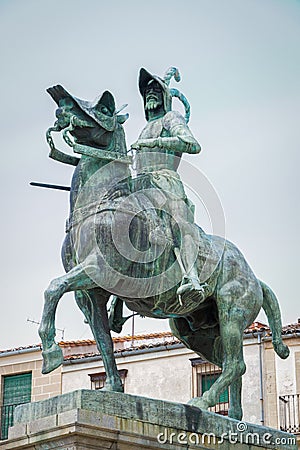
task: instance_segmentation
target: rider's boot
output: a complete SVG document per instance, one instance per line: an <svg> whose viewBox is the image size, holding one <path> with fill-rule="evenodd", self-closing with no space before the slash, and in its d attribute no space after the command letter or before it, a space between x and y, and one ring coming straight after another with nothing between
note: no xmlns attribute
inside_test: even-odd
<svg viewBox="0 0 300 450"><path fill-rule="evenodd" d="M180 257L186 270L183 276L181 284L177 291L177 295L180 302L190 300L201 303L210 295L210 289L208 283L200 283L197 270L196 261L197 255L198 257L199 239L198 232L191 235L190 232L183 236L183 245L180 253ZM191 224L186 224L186 230L193 231L196 229L191 227Z"/></svg>
<svg viewBox="0 0 300 450"><path fill-rule="evenodd" d="M183 276L182 281L180 286L177 290L177 295L182 302L189 300L196 302L202 303L210 294L210 286L206 283L200 283L195 266L188 274Z"/></svg>
<svg viewBox="0 0 300 450"><path fill-rule="evenodd" d="M122 300L116 296L113 296L113 297L109 311L109 315L108 319L109 325L110 330L111 330L119 334L122 330L124 323L132 316L123 316L123 300Z"/></svg>

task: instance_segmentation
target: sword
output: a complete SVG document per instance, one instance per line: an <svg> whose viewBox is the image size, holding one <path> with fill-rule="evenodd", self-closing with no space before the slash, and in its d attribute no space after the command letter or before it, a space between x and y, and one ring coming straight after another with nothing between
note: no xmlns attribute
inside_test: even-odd
<svg viewBox="0 0 300 450"><path fill-rule="evenodd" d="M65 186L50 184L41 183L37 182L30 182L30 185L38 187L48 188L53 189L66 191L70 191L72 189L68 186Z"/></svg>

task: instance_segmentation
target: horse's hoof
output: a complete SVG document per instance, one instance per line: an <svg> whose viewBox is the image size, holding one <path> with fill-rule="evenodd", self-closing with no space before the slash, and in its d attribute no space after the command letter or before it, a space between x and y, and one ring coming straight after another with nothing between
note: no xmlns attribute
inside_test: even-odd
<svg viewBox="0 0 300 450"><path fill-rule="evenodd" d="M276 343L275 341L274 344L274 348L276 352L281 359L285 359L289 356L290 352L289 348L282 342Z"/></svg>
<svg viewBox="0 0 300 450"><path fill-rule="evenodd" d="M42 374L47 374L51 372L57 368L62 364L63 360L63 354L61 349L57 344L53 344L50 349L42 352L43 359Z"/></svg>
<svg viewBox="0 0 300 450"><path fill-rule="evenodd" d="M204 410L207 410L209 406L207 402L202 398L198 397L191 399L188 403L189 405L197 407Z"/></svg>
<svg viewBox="0 0 300 450"><path fill-rule="evenodd" d="M104 387L100 390L102 391L113 392L118 392L123 393L124 391L123 385L118 383L110 384L112 383L105 383Z"/></svg>

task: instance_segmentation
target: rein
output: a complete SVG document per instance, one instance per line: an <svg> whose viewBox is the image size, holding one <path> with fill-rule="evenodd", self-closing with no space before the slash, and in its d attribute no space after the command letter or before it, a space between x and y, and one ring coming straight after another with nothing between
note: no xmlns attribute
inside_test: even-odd
<svg viewBox="0 0 300 450"><path fill-rule="evenodd" d="M66 233L70 232L73 228L83 222L87 219L98 214L106 212L117 212L133 216L147 222L147 217L143 214L138 213L134 211L115 206L111 206L111 202L118 198L125 196L126 198L131 193L126 182L122 182L112 188L103 196L101 200L82 207L74 210L66 221Z"/></svg>

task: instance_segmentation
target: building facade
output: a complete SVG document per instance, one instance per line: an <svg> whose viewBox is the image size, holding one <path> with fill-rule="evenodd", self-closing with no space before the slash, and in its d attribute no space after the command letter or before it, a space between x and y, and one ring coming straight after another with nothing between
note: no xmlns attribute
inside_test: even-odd
<svg viewBox="0 0 300 450"><path fill-rule="evenodd" d="M113 338L117 365L126 393L184 403L208 389L221 373L219 368L205 361L192 351L186 348L169 332L142 335L118 337ZM284 340L290 349L290 357L284 361L278 358L272 347L270 329L265 325L255 322L244 334L244 354L247 370L243 378L243 388L242 401L245 421L277 428L300 435L299 417L300 413L299 403L300 383L300 323L286 326L282 331ZM1 395L0 406L0 421L1 439L7 439L8 428L13 422L13 411L17 404L37 401L79 389L102 389L106 377L102 361L94 341L90 340L60 342L64 355L64 364L49 375L41 375L42 358L40 345L32 346L4 351L0 351L0 391ZM229 389L220 396L218 405L211 409L220 414L227 415L230 395Z"/></svg>

